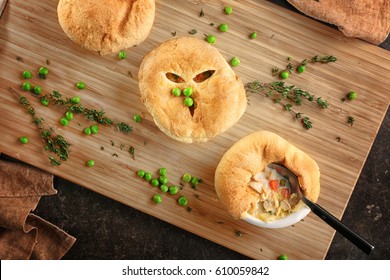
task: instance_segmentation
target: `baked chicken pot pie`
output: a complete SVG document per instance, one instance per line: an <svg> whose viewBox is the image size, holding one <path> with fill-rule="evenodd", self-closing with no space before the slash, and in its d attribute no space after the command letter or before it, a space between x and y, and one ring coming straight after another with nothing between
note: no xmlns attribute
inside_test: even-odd
<svg viewBox="0 0 390 280"><path fill-rule="evenodd" d="M201 39L185 37L168 40L164 42L149 53L143 58L139 71L139 84L141 96L141 100L152 116L159 129L170 137L178 141L187 143L198 142L205 142L233 126L243 114L246 108L247 101L243 84L217 49Z"/></svg>
<svg viewBox="0 0 390 280"><path fill-rule="evenodd" d="M57 8L58 20L63 30L70 39L76 43L87 49L98 52L102 55L113 53L121 50L141 44L148 36L153 25L155 14L155 0L59 0Z"/></svg>
<svg viewBox="0 0 390 280"><path fill-rule="evenodd" d="M271 163L277 163L285 166L297 176L304 195L314 202L318 200L320 189L320 172L317 163L308 155L278 135L268 131L260 131L251 134L239 140L224 154L216 169L215 176L215 188L220 201L225 207L232 217L245 220L254 224L266 227L280 227L290 225L298 221L308 214L310 210L299 198L296 193L291 193L288 179L283 177L274 170L267 166ZM285 219L288 221L275 226L271 225Z"/></svg>

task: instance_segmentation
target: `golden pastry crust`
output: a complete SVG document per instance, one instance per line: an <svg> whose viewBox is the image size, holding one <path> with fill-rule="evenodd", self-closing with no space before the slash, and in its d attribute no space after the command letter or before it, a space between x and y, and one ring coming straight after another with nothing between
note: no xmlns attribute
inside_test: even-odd
<svg viewBox="0 0 390 280"><path fill-rule="evenodd" d="M329 0L314 1L302 0L288 0L293 6L302 12L314 18L336 25L347 37L357 37L377 45L383 42L388 37L390 30L390 0L357 0L351 1Z"/></svg>
<svg viewBox="0 0 390 280"><path fill-rule="evenodd" d="M142 43L148 36L153 25L155 14L155 0L60 0L57 7L58 19L63 30L71 40L87 49L96 51L103 55L119 51Z"/></svg>
<svg viewBox="0 0 390 280"><path fill-rule="evenodd" d="M175 140L188 143L197 142L204 142L225 131L235 124L244 113L247 101L244 86L229 65L216 48L203 40L195 38L184 37L166 41L146 55L142 61L139 71L139 84L141 96L141 100L151 114L157 126L166 134ZM183 96L177 97L173 96L171 92L174 87L178 87L182 90L187 87L191 87L195 91L191 96L194 100L194 108L193 112L183 104ZM208 78L201 82L194 81L196 75L209 71L216 71ZM182 78L179 82L172 81L165 74L174 73Z"/></svg>
<svg viewBox="0 0 390 280"><path fill-rule="evenodd" d="M259 131L251 134L241 139L232 146L223 156L217 167L215 174L215 188L220 201L234 218L243 218L252 207L257 204L260 195L252 188L247 185L254 175L264 170L267 165L271 163L278 163L283 165L296 174L301 185L304 194L315 203L319 197L320 189L320 172L317 163L308 155L276 134L268 131Z"/></svg>

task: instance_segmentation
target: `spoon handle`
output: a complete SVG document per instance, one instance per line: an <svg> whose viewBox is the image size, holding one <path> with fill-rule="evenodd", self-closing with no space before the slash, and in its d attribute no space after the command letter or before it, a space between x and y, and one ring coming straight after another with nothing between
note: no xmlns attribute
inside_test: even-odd
<svg viewBox="0 0 390 280"><path fill-rule="evenodd" d="M301 198L305 203L315 214L341 234L368 255L373 251L374 247L373 245L343 224L343 223L319 205L310 201L310 200L305 197Z"/></svg>

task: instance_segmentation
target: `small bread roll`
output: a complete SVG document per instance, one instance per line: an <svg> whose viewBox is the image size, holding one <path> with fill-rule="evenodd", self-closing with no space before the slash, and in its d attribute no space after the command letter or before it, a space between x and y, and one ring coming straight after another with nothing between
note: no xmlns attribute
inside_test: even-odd
<svg viewBox="0 0 390 280"><path fill-rule="evenodd" d="M308 155L276 134L268 131L260 131L251 134L243 138L234 144L223 156L216 169L215 176L215 189L220 201L235 219L246 218L248 211L255 209L259 200L259 193L248 185L252 177L258 173L264 171L268 164L273 163L278 163L285 166L297 176L304 194L312 201L316 202L319 196L320 190L320 172L317 163Z"/></svg>
<svg viewBox="0 0 390 280"><path fill-rule="evenodd" d="M163 43L153 50L143 58L139 71L139 84L142 101L152 116L156 125L167 135L175 140L188 143L197 142L204 142L227 130L237 122L245 111L247 102L245 91L243 84L216 48L203 40L191 37L184 37L169 40ZM183 90L188 87L192 88L194 105L190 107L184 105L184 96L174 96L171 92L175 87Z"/></svg>
<svg viewBox="0 0 390 280"><path fill-rule="evenodd" d="M58 19L63 30L71 40L85 48L90 50L99 52L101 55L105 55L138 45L144 41L149 34L153 24L155 16L155 0L60 0L57 7Z"/></svg>

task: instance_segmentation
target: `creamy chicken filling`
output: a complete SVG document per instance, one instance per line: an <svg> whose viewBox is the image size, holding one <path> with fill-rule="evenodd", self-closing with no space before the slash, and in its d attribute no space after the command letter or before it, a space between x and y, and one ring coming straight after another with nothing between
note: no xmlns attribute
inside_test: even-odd
<svg viewBox="0 0 390 280"><path fill-rule="evenodd" d="M274 169L267 167L264 171L256 174L252 177L248 185L259 194L259 198L258 203L248 212L252 215L266 222L280 219L288 215L293 212L294 208L299 202L299 198L296 193L291 193L291 189L289 181L281 175Z"/></svg>

